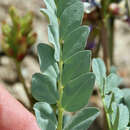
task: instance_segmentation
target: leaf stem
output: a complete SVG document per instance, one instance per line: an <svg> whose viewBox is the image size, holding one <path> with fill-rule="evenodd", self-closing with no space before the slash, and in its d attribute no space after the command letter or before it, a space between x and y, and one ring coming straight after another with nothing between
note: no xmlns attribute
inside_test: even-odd
<svg viewBox="0 0 130 130"><path fill-rule="evenodd" d="M112 130L111 122L108 110L107 109L105 102L105 98L103 97L102 96L102 100L104 108L105 113L108 126L108 129L111 130Z"/></svg>
<svg viewBox="0 0 130 130"><path fill-rule="evenodd" d="M101 100L103 105L106 121L105 119L106 122L105 123L107 124L107 128L106 129L106 124L105 126L105 130L106 130L108 127L109 130L113 130L112 127L110 116L109 117L110 114L105 103L105 92L104 94L105 81L103 83L103 89L100 89L99 87L99 91L98 91L101 98Z"/></svg>
<svg viewBox="0 0 130 130"><path fill-rule="evenodd" d="M58 104L58 125L57 130L62 130L63 119L63 115L64 109L63 109L61 104L63 93L63 88L64 88L62 84L62 71L63 67L62 54L62 47L63 45L61 40L60 45L60 57L59 66L59 70L60 74L58 82L58 87L59 95L60 97L57 106Z"/></svg>

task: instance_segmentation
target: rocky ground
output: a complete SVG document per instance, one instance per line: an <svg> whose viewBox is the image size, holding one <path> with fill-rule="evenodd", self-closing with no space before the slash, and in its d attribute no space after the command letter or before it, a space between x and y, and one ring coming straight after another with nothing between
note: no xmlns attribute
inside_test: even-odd
<svg viewBox="0 0 130 130"><path fill-rule="evenodd" d="M8 15L8 8L12 5L18 8L18 12L19 11L21 15L28 11L33 11L35 15L34 24L34 29L38 34L37 44L41 42L45 42L46 43L48 42L47 37L47 22L44 16L40 13L39 9L44 6L43 1L41 0L20 0L22 1L16 0L0 0L0 36L1 34L1 22L5 20L9 22L10 22L10 19ZM130 66L129 68L130 62L130 26L122 22L118 21L116 23L115 32L116 30L115 39L115 62L118 68L118 71L120 75L124 78L124 83L126 87L130 87ZM17 75L15 66L12 60L10 59L6 56L0 56L0 84L2 84L8 89L11 94L19 100L22 100L27 105L29 105L28 101L23 90L22 85L19 81ZM36 73L34 72L39 72L39 66L36 57L29 54L24 60L22 64L22 72L23 74L28 87L30 87L31 80L32 74ZM95 102L99 100L96 98L92 98L92 102ZM34 56L36 53L36 44L34 47ZM97 130L94 128L90 129L93 130Z"/></svg>
<svg viewBox="0 0 130 130"><path fill-rule="evenodd" d="M45 6L42 0L26 0L28 1L23 0L19 1L20 0L8 0L4 1L0 0L0 36L1 34L1 22L6 21L9 23L10 23L10 18L8 14L8 10L10 6L15 6L18 10L20 14L20 15L24 15L27 11L33 11L35 17L34 18L34 24L33 22L34 27L34 31L37 32L38 36L38 38L36 44L40 43L43 42L47 43L48 42L47 37L47 22L44 16L41 14L39 9ZM0 84L3 84L17 99L25 101L25 102L28 106L28 102L27 100L21 84L18 80L15 66L12 60L5 56L1 56L0 59ZM38 60L31 56L27 56L24 60L22 66L22 72L29 88L30 85L31 79L32 74L39 71L39 66L37 61ZM36 45L33 47L34 53L36 53ZM1 52L1 48L0 46L0 50Z"/></svg>
<svg viewBox="0 0 130 130"><path fill-rule="evenodd" d="M118 68L119 74L122 75L120 76L124 78L124 84L127 86L125 87L130 87L130 65L129 67L130 63L130 25L127 24L123 22L119 21L116 22L115 31L116 31L115 36L115 62Z"/></svg>

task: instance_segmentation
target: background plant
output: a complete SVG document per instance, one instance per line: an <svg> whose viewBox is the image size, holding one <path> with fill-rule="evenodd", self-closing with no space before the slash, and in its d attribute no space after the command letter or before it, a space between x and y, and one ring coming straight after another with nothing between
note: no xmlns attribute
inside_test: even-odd
<svg viewBox="0 0 130 130"><path fill-rule="evenodd" d="M2 48L5 53L10 57L11 57L16 65L16 67L19 79L23 85L27 96L30 102L31 105L32 103L32 97L26 85L23 77L21 71L21 64L24 58L27 54L28 51L35 42L36 42L37 34L32 31L33 29L32 22L33 24L33 13L31 12L29 12L25 15L21 17L19 16L15 7L10 7L9 12L9 16L10 14L12 24L11 25L7 23L4 21L2 25Z"/></svg>
<svg viewBox="0 0 130 130"><path fill-rule="evenodd" d="M115 22L117 19L121 21L123 21L129 24L130 12L130 7L129 0L106 0L108 1L100 0L101 1L95 0L82 0L84 1L85 11L83 24L91 25L91 31L90 36L88 42L87 49L89 49L93 50L93 57L98 57L99 51L101 48L102 46L103 50L103 59L107 67L108 72L110 68L110 65L114 65L114 52L115 44L114 46L115 28Z"/></svg>
<svg viewBox="0 0 130 130"><path fill-rule="evenodd" d="M39 125L42 130L63 130L61 129L68 130L83 130L88 128L95 118L98 116L99 112L96 108L87 108L85 107L88 101L93 89L95 81L94 73L90 72L91 52L84 49L86 45L86 39L89 33L89 28L86 26L81 26L84 10L83 3L78 0L68 0L60 1L44 0L46 5L47 9L41 9L41 12L45 14L49 20L48 33L48 39L50 44L38 44L38 54L41 72L42 73L37 73L33 75L32 80L32 94L37 101L40 101L34 105L35 114ZM74 116L70 117L70 120L66 122L63 122L63 118L65 119L66 115L65 112L77 112Z"/></svg>
<svg viewBox="0 0 130 130"><path fill-rule="evenodd" d="M119 84L121 83L122 79L119 77L113 72L111 72L107 77L106 72L106 68L104 63L101 59L97 58L98 59L93 59L93 65L92 63L93 72L95 73L96 77L96 82L99 88L99 90L100 94L104 109L106 117L106 118L108 125L108 129L111 130L128 130L129 128L128 124L130 119L129 116L129 105L128 101L129 99L129 95L128 97L130 90L128 89L123 89L123 90L118 88ZM127 91L129 92L126 92Z"/></svg>

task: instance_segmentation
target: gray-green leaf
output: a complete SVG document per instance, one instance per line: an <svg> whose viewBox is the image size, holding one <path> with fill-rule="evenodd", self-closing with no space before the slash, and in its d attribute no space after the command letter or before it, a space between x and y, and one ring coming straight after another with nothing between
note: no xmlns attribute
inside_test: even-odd
<svg viewBox="0 0 130 130"><path fill-rule="evenodd" d="M87 130L89 127L99 114L99 110L95 108L86 108L82 110L77 113L72 119L65 127L63 130Z"/></svg>
<svg viewBox="0 0 130 130"><path fill-rule="evenodd" d="M66 8L75 3L78 1L81 1L79 0L59 0L58 3L58 8L57 15L60 19L60 17Z"/></svg>
<svg viewBox="0 0 130 130"><path fill-rule="evenodd" d="M83 3L81 2L77 2L75 3L70 6L66 8L62 14L62 16L60 18L60 36L63 41L64 39L69 33L73 31L78 27L81 25L82 20L84 12L84 10Z"/></svg>
<svg viewBox="0 0 130 130"><path fill-rule="evenodd" d="M56 6L54 1L49 0L45 0L45 2L47 9L42 8L41 11L43 14L47 16L50 24L48 27L48 38L49 42L53 44L55 49L55 53L54 56L57 62L58 61L59 61L60 52L59 41L59 29L58 20L56 14Z"/></svg>
<svg viewBox="0 0 130 130"><path fill-rule="evenodd" d="M113 89L118 87L122 81L122 79L117 75L113 73L111 73L106 79L105 92L106 93L108 93L113 90Z"/></svg>
<svg viewBox="0 0 130 130"><path fill-rule="evenodd" d="M44 2L46 6L46 8L49 8L47 9L52 10L52 13L54 11L55 13L56 9L56 6L54 0L44 0Z"/></svg>
<svg viewBox="0 0 130 130"><path fill-rule="evenodd" d="M126 89L122 89L123 94L124 102L127 106L129 110L130 113L130 89L128 88L124 88Z"/></svg>
<svg viewBox="0 0 130 130"><path fill-rule="evenodd" d="M58 95L57 89L55 85L49 78L47 75L39 74L41 73L37 73L33 75L32 78L32 94L35 99L42 102L46 102L50 104L55 104L58 99L59 96Z"/></svg>
<svg viewBox="0 0 130 130"><path fill-rule="evenodd" d="M47 15L50 25L54 25L58 27L58 22L55 12L51 10L42 8L40 10L46 17Z"/></svg>
<svg viewBox="0 0 130 130"><path fill-rule="evenodd" d="M34 109L36 116L36 117L38 124L41 129L42 130L56 130L57 120L52 108L51 107L50 105L44 102L40 102L35 104L33 109Z"/></svg>
<svg viewBox="0 0 130 130"><path fill-rule="evenodd" d="M93 59L92 63L92 67L93 71L96 76L96 82L98 86L102 89L103 87L103 81L105 77L106 79L106 68L104 62L99 58L95 59Z"/></svg>
<svg viewBox="0 0 130 130"><path fill-rule="evenodd" d="M119 124L118 129L121 130L126 127L127 127L129 120L129 113L128 109L125 105L121 104L119 106L120 117L119 115Z"/></svg>
<svg viewBox="0 0 130 130"><path fill-rule="evenodd" d="M86 73L88 74L84 74L77 78L73 80L66 84L65 88L64 89L62 101L62 105L64 109L70 112L74 112L82 108L87 104L93 89L95 81L95 75L92 73Z"/></svg>
<svg viewBox="0 0 130 130"><path fill-rule="evenodd" d="M116 118L120 118L117 120L119 120L118 123L118 130L123 130L123 128L127 127L129 120L129 113L128 109L125 105L121 104L119 104L113 103L112 107L113 105L113 109L112 122L113 124L118 121L115 121L118 119ZM119 106L119 112L118 112L117 108L118 109ZM117 127L117 122L116 125Z"/></svg>
<svg viewBox="0 0 130 130"><path fill-rule="evenodd" d="M64 65L63 74L63 84L65 87L66 83L67 83L83 74L89 72L90 70L90 63L91 53L92 52L88 51L84 50L86 51L82 51L75 54L71 57L65 61Z"/></svg>
<svg viewBox="0 0 130 130"><path fill-rule="evenodd" d="M48 38L49 42L53 44L55 49L55 55L54 56L56 61L59 61L60 57L60 50L59 37L59 33L58 29L56 25L48 25Z"/></svg>
<svg viewBox="0 0 130 130"><path fill-rule="evenodd" d="M63 59L64 61L68 58L76 53L76 52L83 51L86 45L86 42L88 37L89 31L90 33L89 27L85 26L80 26L80 27L76 29L67 36L64 40L63 55Z"/></svg>
<svg viewBox="0 0 130 130"><path fill-rule="evenodd" d="M115 101L118 105L120 103L123 98L123 94L122 90L118 88L114 88L113 91L115 97Z"/></svg>
<svg viewBox="0 0 130 130"><path fill-rule="evenodd" d="M49 75L47 76L52 80L53 84L56 84L56 80L59 72L58 66L54 58L54 49L50 46L46 44L39 44L37 48L38 50L38 56L40 65L40 69L45 75Z"/></svg>

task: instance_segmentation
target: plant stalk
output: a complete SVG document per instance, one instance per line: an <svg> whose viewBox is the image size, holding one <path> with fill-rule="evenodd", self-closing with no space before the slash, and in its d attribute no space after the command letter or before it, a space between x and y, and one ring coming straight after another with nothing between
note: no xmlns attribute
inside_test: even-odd
<svg viewBox="0 0 130 130"><path fill-rule="evenodd" d="M62 130L63 120L63 115L64 109L62 107L61 103L63 94L63 90L64 88L62 84L62 73L63 67L62 54L62 47L63 45L61 41L60 44L60 56L59 67L60 75L58 83L58 89L60 98L59 99L58 104L57 102L58 108L58 125L57 130Z"/></svg>
<svg viewBox="0 0 130 130"><path fill-rule="evenodd" d="M114 58L113 60L114 56L114 17L111 16L109 20L109 27L108 25L109 29L108 27L109 33L109 48L110 62L112 66L114 63Z"/></svg>
<svg viewBox="0 0 130 130"><path fill-rule="evenodd" d="M102 97L102 100L104 108L105 113L108 126L108 129L111 130L112 130L112 127L110 118L109 113L106 106L104 97Z"/></svg>
<svg viewBox="0 0 130 130"><path fill-rule="evenodd" d="M109 60L108 47L108 38L107 29L105 24L103 20L101 26L100 39L103 49L103 59L106 66L107 71L107 75L109 72Z"/></svg>
<svg viewBox="0 0 130 130"><path fill-rule="evenodd" d="M98 57L101 46L100 42L101 43L101 41L100 41L101 39L99 39L97 47L95 51L94 56L95 57L97 58Z"/></svg>
<svg viewBox="0 0 130 130"><path fill-rule="evenodd" d="M32 112L33 103L33 99L30 93L29 92L29 91L25 83L25 81L21 72L21 64L19 62L15 61L17 71L18 77L20 81L23 85L24 90L29 101L31 107L29 108L27 107L28 110Z"/></svg>
<svg viewBox="0 0 130 130"><path fill-rule="evenodd" d="M100 88L98 92L99 93L98 96L99 94L103 105L105 117L106 121L105 119L105 126L104 124L105 129L104 130L108 129L109 130L114 130L112 128L111 119L110 121L110 116L108 115L110 115L108 110L107 109L105 102L105 97L104 93Z"/></svg>

